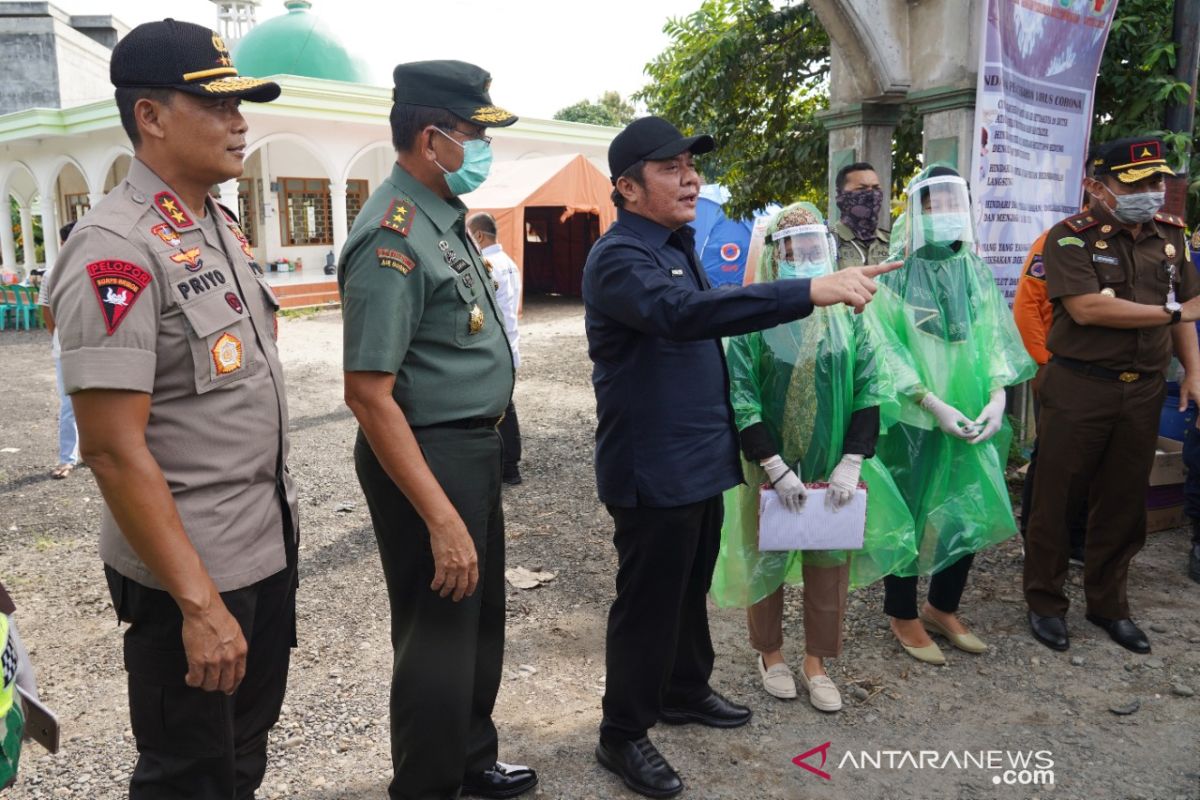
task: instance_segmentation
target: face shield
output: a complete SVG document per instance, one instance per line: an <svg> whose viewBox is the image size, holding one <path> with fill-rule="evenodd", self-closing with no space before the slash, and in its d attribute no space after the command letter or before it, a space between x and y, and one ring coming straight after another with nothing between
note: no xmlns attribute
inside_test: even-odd
<svg viewBox="0 0 1200 800"><path fill-rule="evenodd" d="M949 247L956 242L961 242L969 247L974 241L973 225L967 184L961 177L946 175L928 178L913 185L909 190L908 224L911 240L911 253L929 245Z"/></svg>
<svg viewBox="0 0 1200 800"><path fill-rule="evenodd" d="M780 279L799 278L813 278L833 272L833 252L829 233L824 224L803 224L780 229L770 236Z"/></svg>

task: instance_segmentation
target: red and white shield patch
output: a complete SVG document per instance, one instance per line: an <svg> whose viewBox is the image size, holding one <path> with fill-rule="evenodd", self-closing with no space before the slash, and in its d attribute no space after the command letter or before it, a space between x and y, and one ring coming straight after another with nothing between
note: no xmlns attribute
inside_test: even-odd
<svg viewBox="0 0 1200 800"><path fill-rule="evenodd" d="M141 292L152 280L151 273L129 262L113 260L106 260L89 263L86 268L102 310L107 332L110 336L115 332L138 298Z"/></svg>

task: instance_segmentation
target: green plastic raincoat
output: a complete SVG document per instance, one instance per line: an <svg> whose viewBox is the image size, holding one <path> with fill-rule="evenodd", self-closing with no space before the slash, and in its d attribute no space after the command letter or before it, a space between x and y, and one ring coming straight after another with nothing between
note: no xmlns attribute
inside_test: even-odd
<svg viewBox="0 0 1200 800"><path fill-rule="evenodd" d="M726 343L734 418L739 432L760 421L766 427L786 463L799 466L798 472L805 482L825 481L842 457L843 440L853 412L879 405L882 416L893 418L899 413L891 378L861 320L846 306L816 308L810 316L769 330L731 338ZM720 551L710 594L719 606L747 607L774 593L783 583L801 584L803 563L832 567L850 560L851 586L867 585L913 560L912 518L890 476L874 458L863 459L860 480L868 485L867 527L862 551L831 551L760 552L758 548L759 489L767 479L760 465L742 459L745 484L727 491ZM755 281L774 280L778 274L774 247L765 246L757 266ZM784 209L767 230L769 237L789 209ZM822 220L815 208L806 203L800 205Z"/></svg>
<svg viewBox="0 0 1200 800"><path fill-rule="evenodd" d="M917 404L929 392L973 419L980 414L992 390L1024 382L1037 370L1023 346L1009 309L995 283L990 268L964 242L952 247L929 244L914 249L911 236L903 268L878 278L879 289L866 311L868 327L886 337L884 349L901 400L899 422L885 428L877 448L877 458L889 470L915 519L918 556L891 575L933 575L967 555L1004 540L1017 532L1004 474L1012 432L1007 420L993 439L977 444L942 433L932 415ZM910 204L907 229L918 212ZM928 168L912 182L920 182L928 173Z"/></svg>

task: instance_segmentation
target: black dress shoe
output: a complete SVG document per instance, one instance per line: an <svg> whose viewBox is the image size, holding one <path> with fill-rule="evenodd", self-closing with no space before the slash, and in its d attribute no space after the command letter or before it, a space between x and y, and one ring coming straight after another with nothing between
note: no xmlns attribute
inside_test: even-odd
<svg viewBox="0 0 1200 800"><path fill-rule="evenodd" d="M647 737L643 735L640 739L621 741L607 741L601 739L595 751L596 758L601 765L621 778L627 787L642 795L655 798L666 798L679 794L683 789L683 784L679 776Z"/></svg>
<svg viewBox="0 0 1200 800"><path fill-rule="evenodd" d="M504 469L502 473L502 483L506 485L520 485L523 481L520 473L518 467L513 467L510 469Z"/></svg>
<svg viewBox="0 0 1200 800"><path fill-rule="evenodd" d="M1055 616L1042 616L1030 610L1028 614L1031 631L1036 639L1048 647L1057 651L1066 651L1069 647L1069 641L1067 629L1064 618Z"/></svg>
<svg viewBox="0 0 1200 800"><path fill-rule="evenodd" d="M502 800L515 797L532 789L538 784L537 773L528 767L497 762L492 768L483 772L465 776L462 785L462 795Z"/></svg>
<svg viewBox="0 0 1200 800"><path fill-rule="evenodd" d="M1200 584L1200 541L1193 541L1190 550L1188 574L1191 580Z"/></svg>
<svg viewBox="0 0 1200 800"><path fill-rule="evenodd" d="M1109 635L1111 639L1126 649L1139 654L1147 654L1151 652L1151 646L1145 634L1129 618L1111 620L1091 614L1086 614L1086 619L1105 630Z"/></svg>
<svg viewBox="0 0 1200 800"><path fill-rule="evenodd" d="M732 702L713 690L710 695L704 699L686 706L674 707L665 707L660 710L660 719L668 724L678 725L696 722L707 726L721 728L733 728L742 726L750 721L752 714L750 708Z"/></svg>

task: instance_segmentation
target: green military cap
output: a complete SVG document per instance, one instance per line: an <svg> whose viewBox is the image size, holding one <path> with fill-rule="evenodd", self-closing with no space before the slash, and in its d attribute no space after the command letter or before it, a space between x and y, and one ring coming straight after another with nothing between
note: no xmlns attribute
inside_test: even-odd
<svg viewBox="0 0 1200 800"><path fill-rule="evenodd" d="M393 74L393 102L446 109L466 121L486 127L504 127L515 123L518 118L510 112L493 104L488 91L491 84L491 74L477 66L456 60L432 60L400 64L395 67Z"/></svg>

